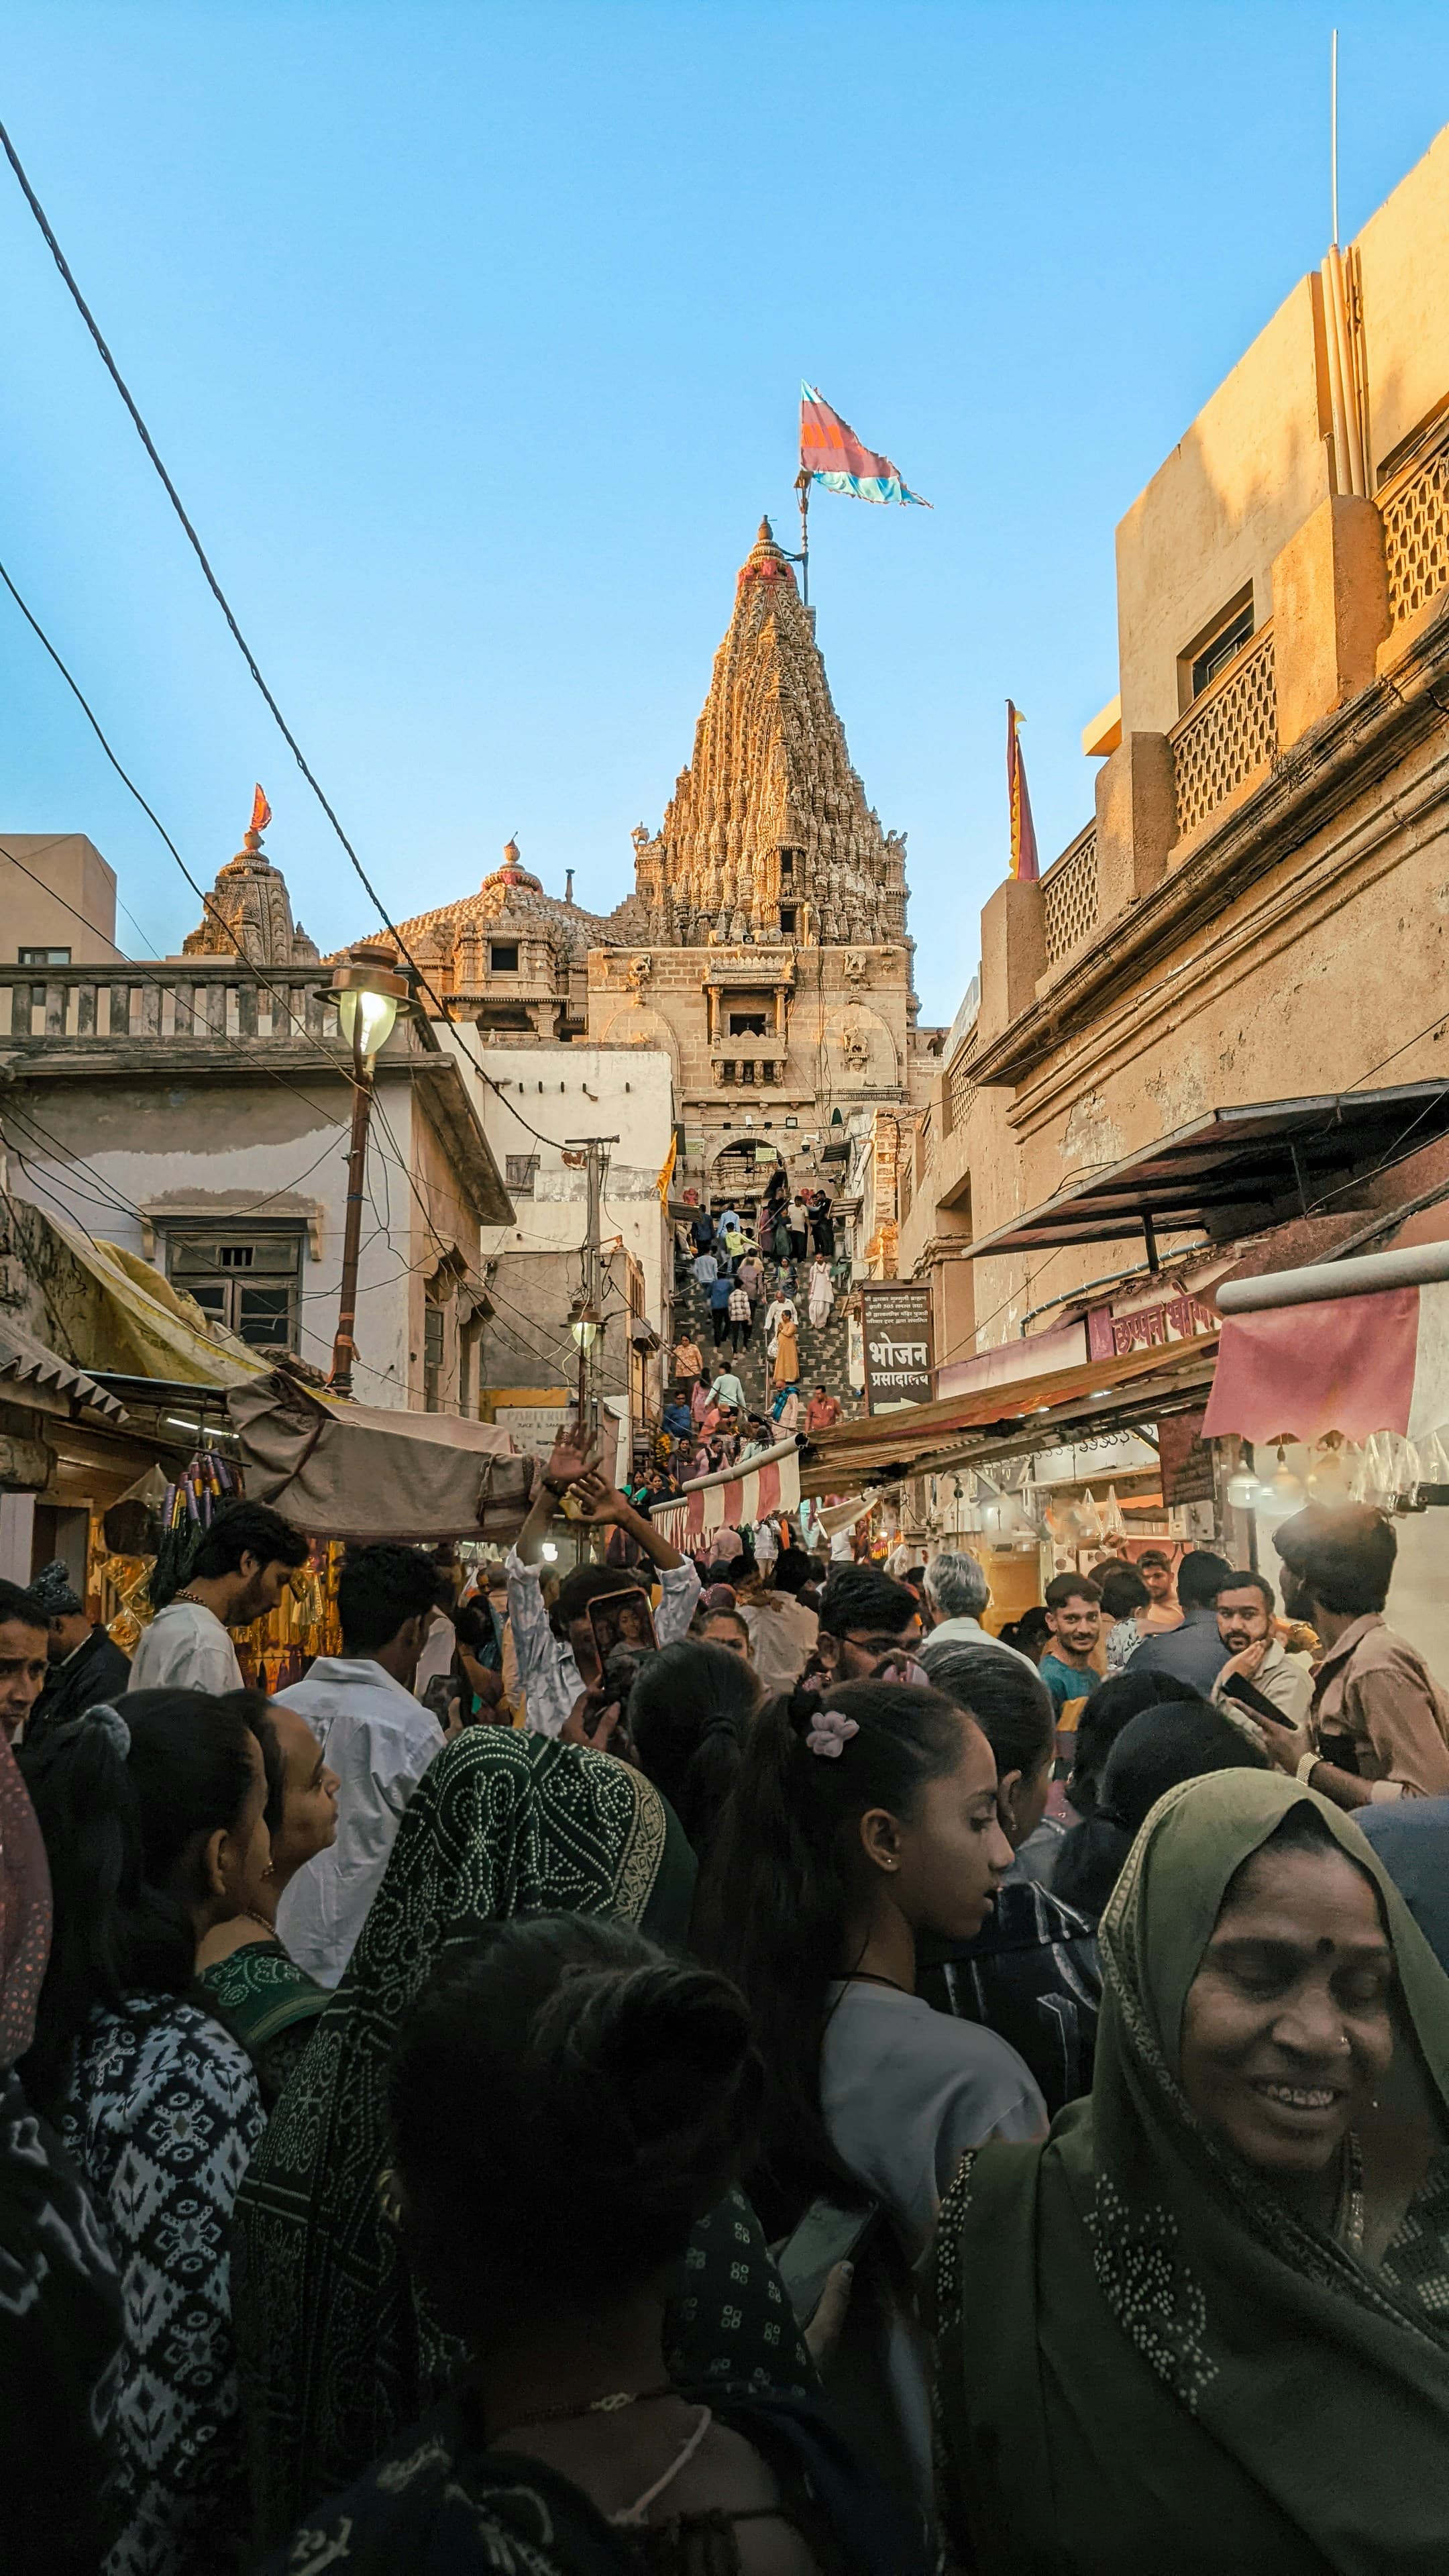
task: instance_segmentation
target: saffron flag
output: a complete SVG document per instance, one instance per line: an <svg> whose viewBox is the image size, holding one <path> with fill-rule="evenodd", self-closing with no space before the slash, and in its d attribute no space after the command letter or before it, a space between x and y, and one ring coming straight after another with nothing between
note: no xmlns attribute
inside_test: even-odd
<svg viewBox="0 0 1449 2576"><path fill-rule="evenodd" d="M254 801L249 829L259 833L264 831L272 822L272 810L260 784L256 784L254 790Z"/></svg>
<svg viewBox="0 0 1449 2576"><path fill-rule="evenodd" d="M927 507L932 506L907 486L890 458L865 448L845 421L821 398L818 389L802 382L800 435L802 471L824 486L873 503L895 502Z"/></svg>
<svg viewBox="0 0 1449 2576"><path fill-rule="evenodd" d="M668 1152L655 1184L656 1190L662 1205L667 1206L669 1188L676 1164L678 1148L678 1132L677 1127L671 1138Z"/></svg>
<svg viewBox="0 0 1449 2576"><path fill-rule="evenodd" d="M1019 728L1024 720L1008 698L1007 772L1010 820L1010 874L1013 879L1036 882L1040 875L1037 845L1022 754L1019 741Z"/></svg>

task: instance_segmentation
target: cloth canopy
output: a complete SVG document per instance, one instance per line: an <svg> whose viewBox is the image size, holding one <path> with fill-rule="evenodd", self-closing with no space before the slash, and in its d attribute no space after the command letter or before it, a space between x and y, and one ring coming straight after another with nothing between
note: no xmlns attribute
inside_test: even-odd
<svg viewBox="0 0 1449 2576"><path fill-rule="evenodd" d="M1333 1430L1356 1443L1388 1430L1419 1439L1449 1423L1449 1282L1400 1287L1223 1318L1215 1379L1204 1422L1204 1436L1236 1433L1256 1444L1289 1437L1308 1443Z"/></svg>
<svg viewBox="0 0 1449 2576"><path fill-rule="evenodd" d="M875 1416L862 1416L815 1435L802 1475L802 1489L812 1495L846 1495L914 1473L940 1473L1021 1446L1024 1430L1038 1430L1043 1449L1064 1439L1069 1424L1083 1423L1082 1437L1092 1437L1122 1411L1153 1413L1160 1404L1206 1388L1218 1336L1202 1334L1106 1358L1087 1359L1074 1365Z"/></svg>
<svg viewBox="0 0 1449 2576"><path fill-rule="evenodd" d="M538 1463L517 1453L507 1432L474 1419L336 1404L281 1370L275 1370L230 1393L227 1410L237 1431L248 1497L274 1505L305 1530L334 1537L415 1542L457 1537L512 1538L523 1521L534 1491Z"/></svg>
<svg viewBox="0 0 1449 2576"><path fill-rule="evenodd" d="M94 1240L48 1209L44 1223L62 1241L89 1282L83 1304L62 1295L62 1319L83 1368L225 1388L261 1375L267 1366L244 1341L206 1315L196 1303L138 1255L106 1240Z"/></svg>
<svg viewBox="0 0 1449 2576"><path fill-rule="evenodd" d="M670 1543L686 1553L705 1536L722 1527L756 1523L774 1512L797 1510L800 1498L799 1453L793 1440L764 1452L742 1465L715 1473L691 1484L682 1495L651 1507L651 1519Z"/></svg>

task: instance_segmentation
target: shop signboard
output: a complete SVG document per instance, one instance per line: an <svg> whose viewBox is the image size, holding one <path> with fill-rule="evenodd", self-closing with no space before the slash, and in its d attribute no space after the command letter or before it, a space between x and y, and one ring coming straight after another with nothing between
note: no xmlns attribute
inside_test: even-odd
<svg viewBox="0 0 1449 2576"><path fill-rule="evenodd" d="M931 1401L932 1394L932 1328L930 1287L898 1283L862 1283L866 1410L871 1416Z"/></svg>
<svg viewBox="0 0 1449 2576"><path fill-rule="evenodd" d="M1202 1438L1205 1410L1196 1410L1163 1417L1157 1426L1165 1503L1173 1507L1212 1502L1215 1494L1213 1446Z"/></svg>

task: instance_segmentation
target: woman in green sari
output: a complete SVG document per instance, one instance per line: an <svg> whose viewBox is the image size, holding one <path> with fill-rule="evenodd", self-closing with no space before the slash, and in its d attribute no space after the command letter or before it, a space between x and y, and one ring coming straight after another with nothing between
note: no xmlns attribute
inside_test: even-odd
<svg viewBox="0 0 1449 2576"><path fill-rule="evenodd" d="M675 1819L643 1775L607 1755L508 1729L468 1728L442 1749L412 1796L356 1950L246 2174L238 2201L234 2301L258 2540L278 2541L321 2495L347 2484L445 2389L459 2356L414 2291L389 2201L386 2166L386 2074L394 2038L440 1956L490 1922L532 1911L614 1914L670 1950L683 1947L693 1892L694 1858ZM689 2255L688 2290L670 2317L682 2377L796 2387L808 2378L781 2289L746 2204L736 2201L704 2223Z"/></svg>
<svg viewBox="0 0 1449 2576"><path fill-rule="evenodd" d="M260 1694L241 1694L256 1721L269 1786L265 1817L271 1840L271 1862L246 1911L211 1928L197 1950L197 1982L215 2013L253 2060L264 2107L270 2113L312 2036L317 2018L330 2002L330 1993L295 1963L275 1932L281 1897L300 1869L335 1842L338 1782L305 1718Z"/></svg>
<svg viewBox="0 0 1449 2576"><path fill-rule="evenodd" d="M1042 2146L988 2146L965 2159L941 2213L928 2287L946 2518L972 2576L1118 2576L1124 2569L1204 2576L1443 2576L1449 2545L1449 1984L1391 1882L1349 1817L1294 1781L1245 1769L1187 1782L1162 1798L1141 1830L1099 1929L1107 1980L1091 2098L1064 2110Z"/></svg>

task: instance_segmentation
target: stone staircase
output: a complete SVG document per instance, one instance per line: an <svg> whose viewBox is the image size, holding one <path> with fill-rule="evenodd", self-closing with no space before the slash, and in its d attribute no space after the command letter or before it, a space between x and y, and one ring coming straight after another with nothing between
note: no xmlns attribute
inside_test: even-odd
<svg viewBox="0 0 1449 2576"><path fill-rule="evenodd" d="M675 1339L691 1338L697 1342L711 1375L720 1365L732 1368L742 1381L749 1410L767 1414L772 1393L763 1317L777 1288L780 1264L766 1261L764 1295L756 1306L750 1344L732 1358L728 1343L715 1353L708 1290L698 1286L689 1270L676 1280L674 1316ZM797 1309L800 1370L797 1386L803 1409L818 1382L839 1399L846 1414L856 1411L858 1402L849 1389L847 1369L847 1328L842 1291L837 1289L831 1320L819 1331L808 1325L805 1296L799 1288L791 1291Z"/></svg>

